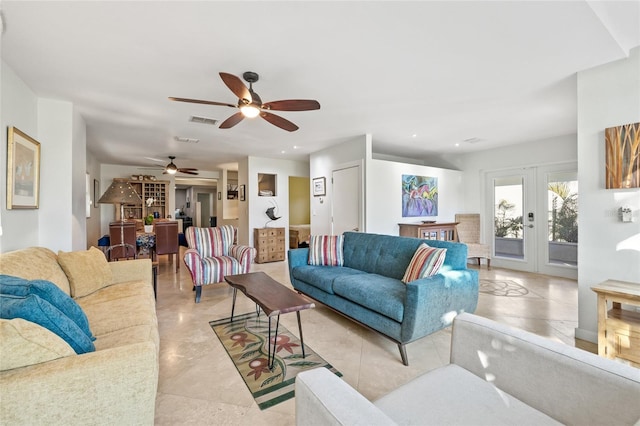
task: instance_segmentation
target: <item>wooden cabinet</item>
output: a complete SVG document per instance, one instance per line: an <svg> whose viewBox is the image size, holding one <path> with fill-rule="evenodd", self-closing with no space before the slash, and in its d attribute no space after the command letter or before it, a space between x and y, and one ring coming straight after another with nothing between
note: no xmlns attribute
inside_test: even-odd
<svg viewBox="0 0 640 426"><path fill-rule="evenodd" d="M598 297L597 307L598 311L598 354L607 358L619 358L629 361L636 366L640 367L640 312L625 307L640 306L640 283L636 283L608 280L593 287L592 290L597 293ZM608 307L611 302L611 308Z"/></svg>
<svg viewBox="0 0 640 426"><path fill-rule="evenodd" d="M256 263L263 263L279 261L283 261L285 258L285 228L254 228L254 246L257 250Z"/></svg>
<svg viewBox="0 0 640 426"><path fill-rule="evenodd" d="M446 223L442 222L434 222L432 223L399 223L399 235L404 236L425 239L431 239L447 241L458 241L456 229L457 222L450 222Z"/></svg>
<svg viewBox="0 0 640 426"><path fill-rule="evenodd" d="M118 179L114 179L114 181L127 181L142 199L142 205L124 205L124 211L125 219L143 219L150 214L157 214L159 218L166 218L170 215L169 210L169 196L168 191L169 185L169 181L157 181ZM146 200L150 198L154 199L150 207L147 205Z"/></svg>

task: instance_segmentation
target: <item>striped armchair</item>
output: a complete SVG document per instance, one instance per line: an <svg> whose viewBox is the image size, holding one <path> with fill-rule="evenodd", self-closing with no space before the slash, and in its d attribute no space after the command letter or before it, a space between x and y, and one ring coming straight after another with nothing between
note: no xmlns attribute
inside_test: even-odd
<svg viewBox="0 0 640 426"><path fill-rule="evenodd" d="M184 253L184 261L190 273L196 294L194 302L199 303L201 296L202 285L224 282L224 276L250 272L250 266L256 254L256 249L252 247L236 245L235 241L237 229L229 225L219 227L205 228L188 227L186 231L186 239L189 247Z"/></svg>

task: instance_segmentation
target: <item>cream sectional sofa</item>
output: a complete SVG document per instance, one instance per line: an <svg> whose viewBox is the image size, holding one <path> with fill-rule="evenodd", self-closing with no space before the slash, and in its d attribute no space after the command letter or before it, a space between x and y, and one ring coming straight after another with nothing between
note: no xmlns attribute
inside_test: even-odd
<svg viewBox="0 0 640 426"><path fill-rule="evenodd" d="M595 425L637 425L640 420L640 370L527 332L502 325L490 320L470 314L461 314L454 320L450 364L420 376L372 403L324 367L300 373L296 378L296 423L301 426L328 425L533 425L556 424Z"/></svg>
<svg viewBox="0 0 640 426"><path fill-rule="evenodd" d="M0 424L8 425L23 424L80 424L84 425L153 424L158 378L159 339L150 259L101 263L102 274L93 270L83 271L93 277L90 283L80 284L78 276L68 277L73 268L68 261L63 270L58 261L58 255L46 248L28 248L0 255L0 274L14 276L30 280L41 279L51 281L76 301L87 317L91 331L95 337L95 351L78 355L64 340L48 330L23 319L0 320ZM70 261L93 251L66 253L65 258Z"/></svg>

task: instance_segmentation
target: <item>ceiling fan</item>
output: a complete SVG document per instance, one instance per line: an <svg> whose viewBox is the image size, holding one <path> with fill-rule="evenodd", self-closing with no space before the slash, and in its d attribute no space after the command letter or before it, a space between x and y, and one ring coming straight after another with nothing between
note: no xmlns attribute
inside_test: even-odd
<svg viewBox="0 0 640 426"><path fill-rule="evenodd" d="M298 130L299 127L293 123L268 111L304 111L321 109L318 101L314 100L293 99L289 100L282 100L263 103L259 95L253 91L252 84L258 81L259 75L254 72L248 71L243 74L243 79L249 83L249 88L236 76L228 73L220 72L219 74L226 86L239 98L237 105L226 103L211 101L183 98L169 97L170 100L184 102L223 106L240 109L241 110L228 118L218 127L222 129L227 129L233 127L245 118L254 118L258 115L270 123L278 127L291 132Z"/></svg>
<svg viewBox="0 0 640 426"><path fill-rule="evenodd" d="M175 174L178 172L186 174L194 175L198 175L198 169L194 168L180 168L175 165L173 161L176 157L174 156L169 156L167 157L171 160L169 164L164 168L163 174Z"/></svg>

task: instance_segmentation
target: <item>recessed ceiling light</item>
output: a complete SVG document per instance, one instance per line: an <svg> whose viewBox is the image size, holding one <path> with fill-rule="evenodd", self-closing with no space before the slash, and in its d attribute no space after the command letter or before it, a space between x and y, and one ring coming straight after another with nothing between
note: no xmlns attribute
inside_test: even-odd
<svg viewBox="0 0 640 426"><path fill-rule="evenodd" d="M417 134L413 134L412 137L412 138L416 138L417 136Z"/></svg>
<svg viewBox="0 0 640 426"><path fill-rule="evenodd" d="M298 149L298 146L293 146L293 149Z"/></svg>
<svg viewBox="0 0 640 426"><path fill-rule="evenodd" d="M455 147L459 147L461 145L459 143L455 143Z"/></svg>

